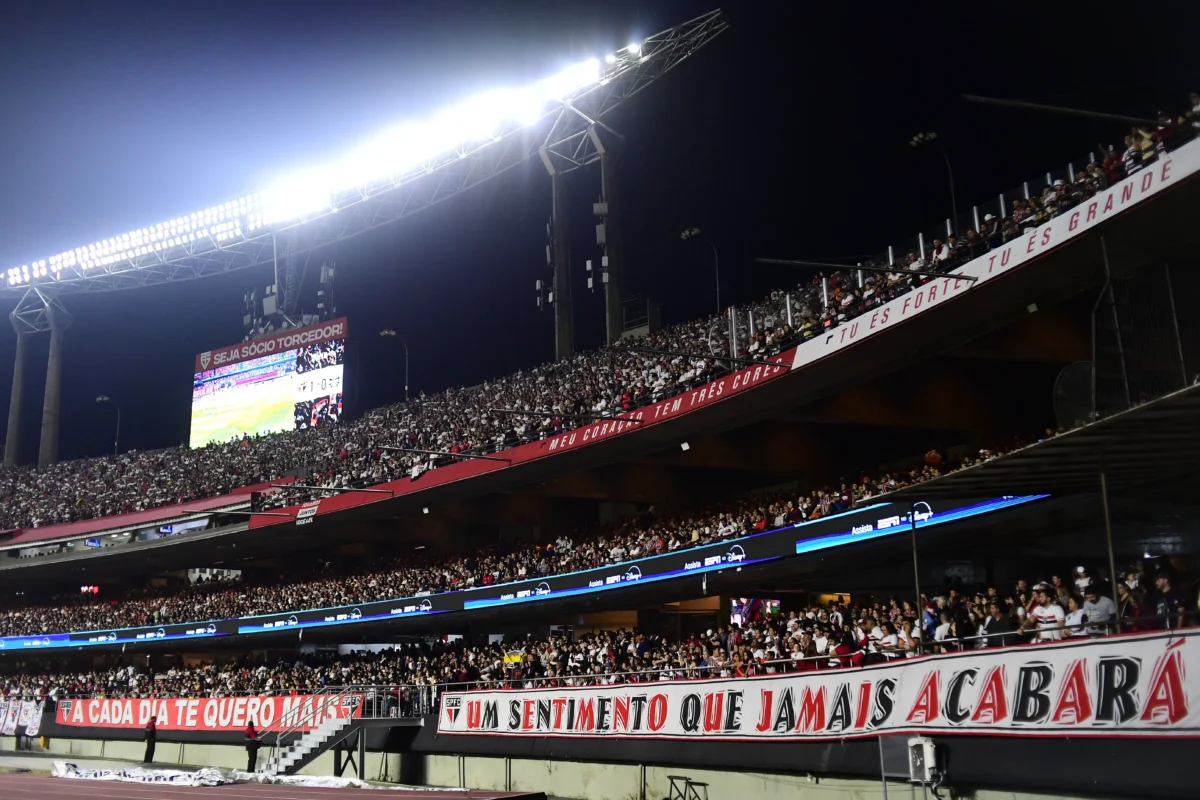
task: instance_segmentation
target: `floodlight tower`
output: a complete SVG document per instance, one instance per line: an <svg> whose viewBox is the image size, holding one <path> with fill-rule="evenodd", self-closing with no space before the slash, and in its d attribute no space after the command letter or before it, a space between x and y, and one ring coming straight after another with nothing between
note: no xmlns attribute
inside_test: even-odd
<svg viewBox="0 0 1200 800"><path fill-rule="evenodd" d="M557 345L560 359L573 354L566 190L568 173L604 158L613 142L599 140L596 128L613 110L697 53L730 27L719 8L603 57L581 61L527 87L499 90L471 98L422 123L396 126L335 162L288 175L266 189L191 213L58 253L0 273L0 295L23 297L11 316L19 338L7 442L16 445L25 343L21 334L51 331L51 350L40 462L49 464L57 458L62 336L70 318L57 300L69 293L95 293L175 282L274 264L276 291L264 295L264 302L282 289L280 312L289 312L304 276L298 257L338 243L396 221L447 200L540 155L551 174L554 193L555 304ZM620 245L606 243L610 272L607 292L610 339L619 326ZM605 201L615 208L611 164L605 168ZM620 239L615 220L606 220L606 237ZM6 464L18 457L17 446L6 448Z"/></svg>
<svg viewBox="0 0 1200 800"><path fill-rule="evenodd" d="M17 334L17 348L6 438L5 465L15 465L19 454L19 433L21 421L20 402L23 391L24 356L28 337L37 333L50 331L50 346L43 406L41 436L38 461L40 468L55 463L58 458L63 339L65 331L71 322L71 317L57 297L47 287L29 286L9 318Z"/></svg>
<svg viewBox="0 0 1200 800"><path fill-rule="evenodd" d="M570 357L574 354L573 337L573 310L570 267L569 208L567 170L562 169L548 150L543 149L539 154L551 177L552 191L551 243L553 256L552 301L554 311L556 360L560 361Z"/></svg>
<svg viewBox="0 0 1200 800"><path fill-rule="evenodd" d="M621 293L621 273L624 266L623 239L620 217L621 206L617 198L616 173L616 161L622 138L608 126L598 123L589 127L588 133L600 157L601 185L601 201L594 205L594 211L600 220L597 226L597 242L603 249L601 264L601 279L604 285L606 312L606 339L610 344L620 339L624 324Z"/></svg>

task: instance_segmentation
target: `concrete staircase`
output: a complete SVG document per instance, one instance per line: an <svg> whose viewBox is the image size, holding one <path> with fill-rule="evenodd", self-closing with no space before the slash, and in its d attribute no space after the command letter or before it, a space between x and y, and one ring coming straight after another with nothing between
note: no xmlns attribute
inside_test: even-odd
<svg viewBox="0 0 1200 800"><path fill-rule="evenodd" d="M271 775L289 775L295 773L323 750L325 745L349 727L354 720L348 717L329 717L312 729L304 733L292 743L282 748L255 771L259 773Z"/></svg>

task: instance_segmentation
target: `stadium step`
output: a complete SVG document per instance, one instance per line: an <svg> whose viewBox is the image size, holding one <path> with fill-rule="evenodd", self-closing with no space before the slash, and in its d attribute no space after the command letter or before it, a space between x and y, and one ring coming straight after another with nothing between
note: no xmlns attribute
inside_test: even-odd
<svg viewBox="0 0 1200 800"><path fill-rule="evenodd" d="M256 772L271 775L285 775L292 774L304 765L306 757L318 753L323 745L345 729L352 723L352 718L329 718L311 730L306 732L293 742L279 750L277 755L269 758Z"/></svg>

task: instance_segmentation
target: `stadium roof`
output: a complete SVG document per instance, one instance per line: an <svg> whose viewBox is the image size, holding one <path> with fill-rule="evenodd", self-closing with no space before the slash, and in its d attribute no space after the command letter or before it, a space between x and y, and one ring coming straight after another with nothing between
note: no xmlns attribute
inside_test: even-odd
<svg viewBox="0 0 1200 800"><path fill-rule="evenodd" d="M68 293L122 289L203 277L270 263L372 230L458 194L539 154L551 170L564 173L598 160L601 151L593 131L613 109L677 66L729 27L723 12L718 9L605 55L581 61L526 87L500 87L471 96L426 120L395 125L337 161L286 175L268 188L196 212L66 250L0 272L0 294L27 294L31 287ZM277 243L275 233L290 233Z"/></svg>
<svg viewBox="0 0 1200 800"><path fill-rule="evenodd" d="M1100 492L1100 472L1103 467L1110 492L1134 489L1200 472L1200 383L1090 424L1012 452L996 459L881 496L884 501L913 501L934 499L1047 493L1052 495L1091 494Z"/></svg>

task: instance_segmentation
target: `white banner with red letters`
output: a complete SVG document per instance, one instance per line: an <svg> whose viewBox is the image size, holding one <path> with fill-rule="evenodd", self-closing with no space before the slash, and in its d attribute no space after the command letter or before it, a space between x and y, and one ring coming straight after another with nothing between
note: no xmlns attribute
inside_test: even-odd
<svg viewBox="0 0 1200 800"><path fill-rule="evenodd" d="M791 368L800 368L897 324L943 302L966 293L978 285L1033 260L1083 234L1095 226L1160 192L1177 184L1200 169L1200 141L1194 141L1168 154L1087 201L1035 229L1030 229L996 249L982 255L945 277L932 280L916 289L802 344L796 349ZM977 281L965 280L955 275L975 277Z"/></svg>
<svg viewBox="0 0 1200 800"><path fill-rule="evenodd" d="M138 729L145 727L153 715L158 731L186 730L191 731L242 731L251 723L260 731L276 731L298 726L298 730L310 730L331 717L361 717L363 698L361 694L340 695L246 696L222 698L70 699L57 701L56 723L69 726Z"/></svg>
<svg viewBox="0 0 1200 800"><path fill-rule="evenodd" d="M1057 736L1200 735L1200 633L1182 635L1144 634L1074 642L1049 643L909 659L858 669L842 669L740 679L634 683L602 687L448 693L443 696L438 721L438 734L544 737L615 737L672 739L789 740L838 739L898 732Z"/></svg>

